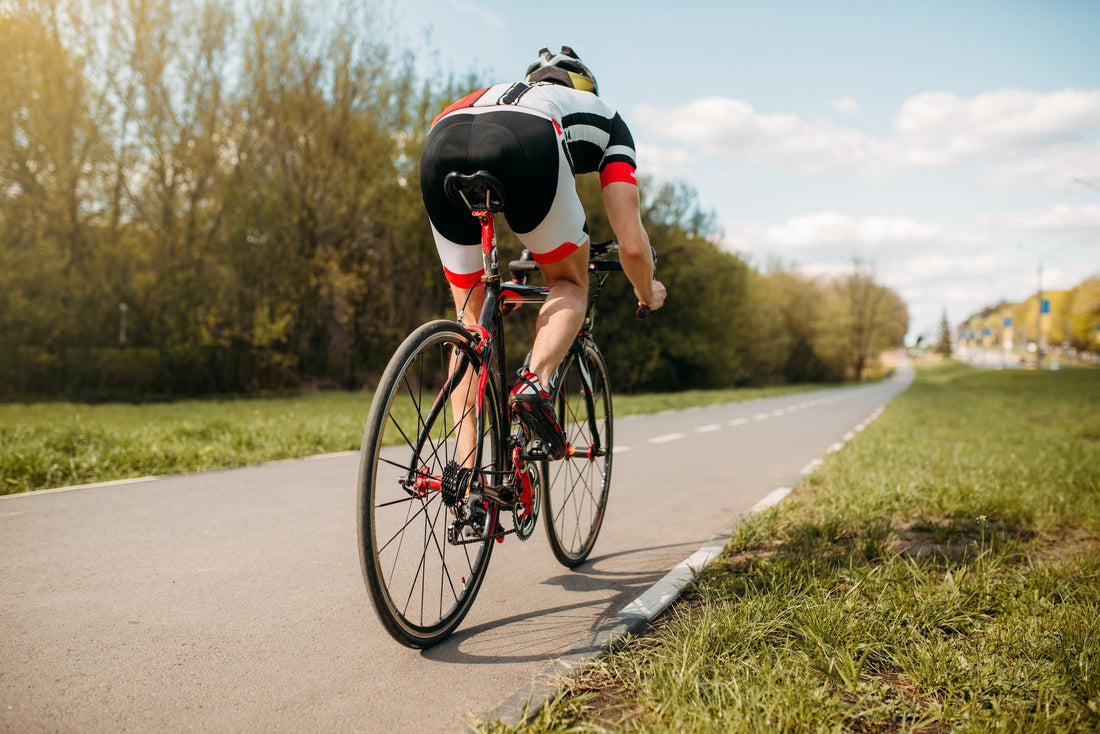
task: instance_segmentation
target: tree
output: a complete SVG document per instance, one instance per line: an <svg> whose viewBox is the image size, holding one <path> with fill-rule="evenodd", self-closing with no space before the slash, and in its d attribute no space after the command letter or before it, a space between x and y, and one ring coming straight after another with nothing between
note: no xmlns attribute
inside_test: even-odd
<svg viewBox="0 0 1100 734"><path fill-rule="evenodd" d="M97 193L110 165L105 120L111 111L102 94L87 82L94 63L95 38L81 25L68 22L66 4L25 1L4 6L0 26L0 47L4 48L5 61L0 67L0 97L5 103L0 122L0 272L0 333L7 345L32 350L19 359L10 353L6 360L31 361L30 375L37 386L42 379L64 381L72 360L72 347L85 347L99 337L117 309L118 299L113 280L114 255L101 239L103 200Z"/></svg>
<svg viewBox="0 0 1100 734"><path fill-rule="evenodd" d="M109 388L120 397L285 388L310 383L360 388L379 374L397 343L418 323L450 312L448 295L417 186L419 154L431 120L448 103L479 86L476 78L441 75L416 83L411 55L390 43L384 5L346 0L286 0L248 5L220 0L11 0L0 3L0 99L5 100L0 125L0 390L88 396ZM658 276L671 288L668 306L642 325L634 321L632 292L625 278L611 277L601 302L600 335L618 389L677 389L843 378L852 347L843 337L842 301L834 284L790 273L759 273L740 255L721 246L713 214L702 210L687 185L642 183L643 222L659 255ZM594 239L610 238L596 176L577 181ZM902 322L896 296L872 290L893 324ZM533 308L510 319L510 334L533 317ZM502 230L502 262L518 251ZM127 316L126 345L119 345L120 314Z"/></svg>
<svg viewBox="0 0 1100 734"><path fill-rule="evenodd" d="M670 296L664 307L643 324L634 320L636 300L626 277L610 277L600 301L599 335L617 390L671 390L728 386L748 383L753 377L747 354L749 335L748 283L751 271L743 260L715 244L713 216L699 210L694 191L682 184L655 185L643 179L640 188L643 196L641 218L657 255L657 277L668 286ZM585 176L578 181L578 189L585 207L593 240L600 241L614 236L607 222L596 176Z"/></svg>
<svg viewBox="0 0 1100 734"><path fill-rule="evenodd" d="M887 347L900 346L908 329L908 312L904 305L894 293L876 282L873 269L856 259L849 274L838 280L837 287L843 309L842 317L848 345L850 364L854 379L859 382L863 377L868 361Z"/></svg>
<svg viewBox="0 0 1100 734"><path fill-rule="evenodd" d="M1100 276L1093 276L1086 279L1071 291L1069 308L1071 331L1070 341L1073 347L1080 350L1098 351L1097 337L1100 332Z"/></svg>
<svg viewBox="0 0 1100 734"><path fill-rule="evenodd" d="M757 309L772 308L778 317L755 341L775 351L776 355L771 371L784 382L832 382L844 379L846 367L843 351L829 345L836 342L834 336L837 317L826 305L830 299L826 284L800 274L794 268L773 264L766 276L766 295L753 297Z"/></svg>
<svg viewBox="0 0 1100 734"><path fill-rule="evenodd" d="M938 340L934 351L945 358L951 357L953 351L953 340L950 325L948 321L946 310L944 310L941 317Z"/></svg>

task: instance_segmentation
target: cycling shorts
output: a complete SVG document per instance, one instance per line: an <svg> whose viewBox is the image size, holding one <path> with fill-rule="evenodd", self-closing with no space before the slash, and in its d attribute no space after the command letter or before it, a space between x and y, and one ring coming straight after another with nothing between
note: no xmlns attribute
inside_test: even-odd
<svg viewBox="0 0 1100 734"><path fill-rule="evenodd" d="M440 119L430 131L421 156L420 169L421 190L439 254L449 283L469 289L484 275L479 222L464 205L451 202L444 193L443 178L453 170L467 175L485 169L503 183L505 198L504 215L509 226L538 263L558 262L588 242L584 210L578 197L561 130L550 117L509 106L458 110Z"/></svg>

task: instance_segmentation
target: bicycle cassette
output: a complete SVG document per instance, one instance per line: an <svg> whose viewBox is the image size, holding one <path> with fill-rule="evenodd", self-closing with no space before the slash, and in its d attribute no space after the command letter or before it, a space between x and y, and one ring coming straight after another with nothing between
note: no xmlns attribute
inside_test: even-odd
<svg viewBox="0 0 1100 734"><path fill-rule="evenodd" d="M443 470L440 483L443 502L448 506L455 506L459 500L465 498L470 486L474 470L460 467L456 462L450 461Z"/></svg>

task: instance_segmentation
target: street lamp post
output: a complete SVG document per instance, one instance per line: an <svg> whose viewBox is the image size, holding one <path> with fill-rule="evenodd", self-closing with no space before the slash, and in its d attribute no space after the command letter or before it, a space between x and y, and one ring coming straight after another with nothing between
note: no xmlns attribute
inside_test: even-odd
<svg viewBox="0 0 1100 734"><path fill-rule="evenodd" d="M1043 357L1042 340L1042 323L1043 301L1042 276L1042 259L1040 257L1037 272L1037 311L1036 334L1036 368L1041 370Z"/></svg>

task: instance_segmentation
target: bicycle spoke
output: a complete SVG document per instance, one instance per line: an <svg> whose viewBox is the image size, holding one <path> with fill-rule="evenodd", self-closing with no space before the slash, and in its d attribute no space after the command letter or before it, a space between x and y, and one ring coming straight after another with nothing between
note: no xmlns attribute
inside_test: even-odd
<svg viewBox="0 0 1100 734"><path fill-rule="evenodd" d="M560 562L571 567L583 562L590 552L602 524L610 477L611 420L609 396L606 391L606 373L602 365L587 349L582 352L574 352L568 358L555 383L555 400L572 452L564 459L550 464L546 522L552 549Z"/></svg>
<svg viewBox="0 0 1100 734"><path fill-rule="evenodd" d="M443 558L443 550L439 547L438 530L440 523L440 514L444 513L444 522L446 518L442 503L438 503L435 509L434 514L427 512L428 504L423 505L423 515L424 524L422 526L424 532L419 560L413 577L409 584L409 591L402 608L402 613L406 615L417 591L420 591L419 616L420 624L424 622L425 606L425 593L427 589L427 580L426 576L430 547L435 546L436 556ZM441 595L440 608L440 615L443 611ZM452 595L457 599L457 594Z"/></svg>
<svg viewBox="0 0 1100 734"><path fill-rule="evenodd" d="M427 509L430 503L422 500L421 505L415 514L411 516L407 515L404 524L397 530L393 534L388 541L378 547L378 553L385 552L391 543L399 537L403 538L404 532L417 518L422 513L427 514ZM407 500L399 500L397 501L378 505L379 508L389 506ZM399 557L400 547L399 546L395 555ZM415 498L410 498L406 501L412 502Z"/></svg>

